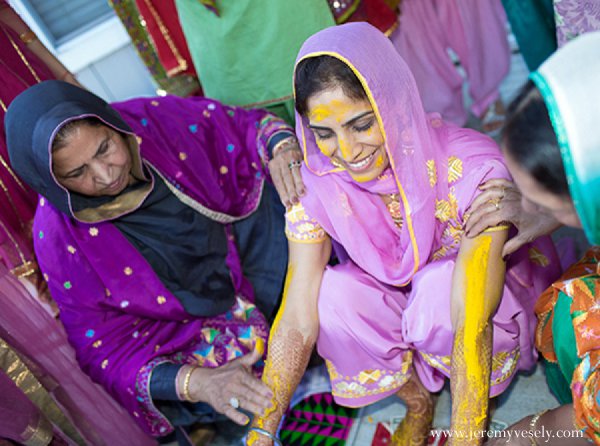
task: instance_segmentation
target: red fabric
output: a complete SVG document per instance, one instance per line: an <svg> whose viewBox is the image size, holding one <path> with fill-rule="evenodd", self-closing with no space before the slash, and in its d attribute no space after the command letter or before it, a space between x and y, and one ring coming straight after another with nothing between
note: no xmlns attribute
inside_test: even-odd
<svg viewBox="0 0 600 446"><path fill-rule="evenodd" d="M361 0L356 9L345 22L357 22L362 21L367 22L379 29L382 32L386 33L394 27L398 19L398 11L395 9L390 7L385 0Z"/></svg>
<svg viewBox="0 0 600 446"><path fill-rule="evenodd" d="M170 77L183 73L196 76L196 72L191 57L188 46L179 21L175 4L175 0L136 0L136 4L140 12L146 23L146 28L152 39L160 61ZM187 65L187 69L181 70L179 59L183 59ZM161 30L161 24L166 29L172 45Z"/></svg>

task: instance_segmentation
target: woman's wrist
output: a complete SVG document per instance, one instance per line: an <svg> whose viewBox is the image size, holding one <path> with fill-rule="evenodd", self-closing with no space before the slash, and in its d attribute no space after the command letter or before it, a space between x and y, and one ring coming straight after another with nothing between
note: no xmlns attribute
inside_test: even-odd
<svg viewBox="0 0 600 446"><path fill-rule="evenodd" d="M177 374L176 379L176 389L178 397L181 401L194 402L199 401L199 398L196 398L197 392L195 391L196 387L193 383L195 373L199 368L198 366L188 365L184 365Z"/></svg>

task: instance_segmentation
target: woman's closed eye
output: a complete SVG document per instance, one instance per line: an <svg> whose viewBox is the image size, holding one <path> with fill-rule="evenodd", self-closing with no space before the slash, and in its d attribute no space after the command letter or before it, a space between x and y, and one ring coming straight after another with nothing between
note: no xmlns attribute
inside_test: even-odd
<svg viewBox="0 0 600 446"><path fill-rule="evenodd" d="M356 131L360 132L364 132L367 131L373 127L374 122L374 118L369 118L369 119L354 124L352 128Z"/></svg>
<svg viewBox="0 0 600 446"><path fill-rule="evenodd" d="M334 133L331 131L318 130L314 129L313 131L317 138L317 139L321 140L325 140L330 138L334 136Z"/></svg>
<svg viewBox="0 0 600 446"><path fill-rule="evenodd" d="M83 166L75 170L70 172L62 178L67 179L73 179L81 177L83 175L85 168L85 166Z"/></svg>

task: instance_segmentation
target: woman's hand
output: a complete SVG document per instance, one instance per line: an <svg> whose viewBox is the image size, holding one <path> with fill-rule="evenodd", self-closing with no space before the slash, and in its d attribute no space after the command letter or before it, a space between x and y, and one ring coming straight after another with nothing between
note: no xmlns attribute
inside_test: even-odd
<svg viewBox="0 0 600 446"><path fill-rule="evenodd" d="M518 230L518 234L507 241L503 248L502 255L504 257L516 251L525 244L530 242L543 235L547 235L559 227L560 223L551 216L544 214L530 214L524 211L521 205L521 193L513 182L502 179L491 179L479 187L483 192L474 200L467 212L469 216L464 228L466 236L470 238L475 237L488 228L500 225L503 222L511 222Z"/></svg>
<svg viewBox="0 0 600 446"><path fill-rule="evenodd" d="M274 150L274 155L268 166L271 177L282 202L287 208L299 202L299 198L305 193L304 184L301 177L300 168L303 158L302 152L295 137L292 137L285 141L285 146L278 150Z"/></svg>
<svg viewBox="0 0 600 446"><path fill-rule="evenodd" d="M211 406L218 412L226 416L239 425L247 425L250 419L230 403L236 399L239 404L239 409L243 409L252 413L261 415L271 406L272 392L266 385L252 374L251 368L262 356L261 349L256 349L251 353L236 359L218 368L196 368L190 377L189 388L189 394L194 402L204 401Z"/></svg>

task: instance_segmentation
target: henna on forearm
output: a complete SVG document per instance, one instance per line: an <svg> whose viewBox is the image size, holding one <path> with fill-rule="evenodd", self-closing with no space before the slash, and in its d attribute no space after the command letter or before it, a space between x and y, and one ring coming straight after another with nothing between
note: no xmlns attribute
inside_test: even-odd
<svg viewBox="0 0 600 446"><path fill-rule="evenodd" d="M271 336L268 355L263 375L263 380L273 391L272 407L265 412L264 416L257 417L253 422L253 426L262 428L274 434L289 404L291 398L303 375L307 365L316 340L313 336L306 338L297 328L279 327L278 323L273 331ZM266 440L271 441L253 431L248 435L248 445L254 445Z"/></svg>

